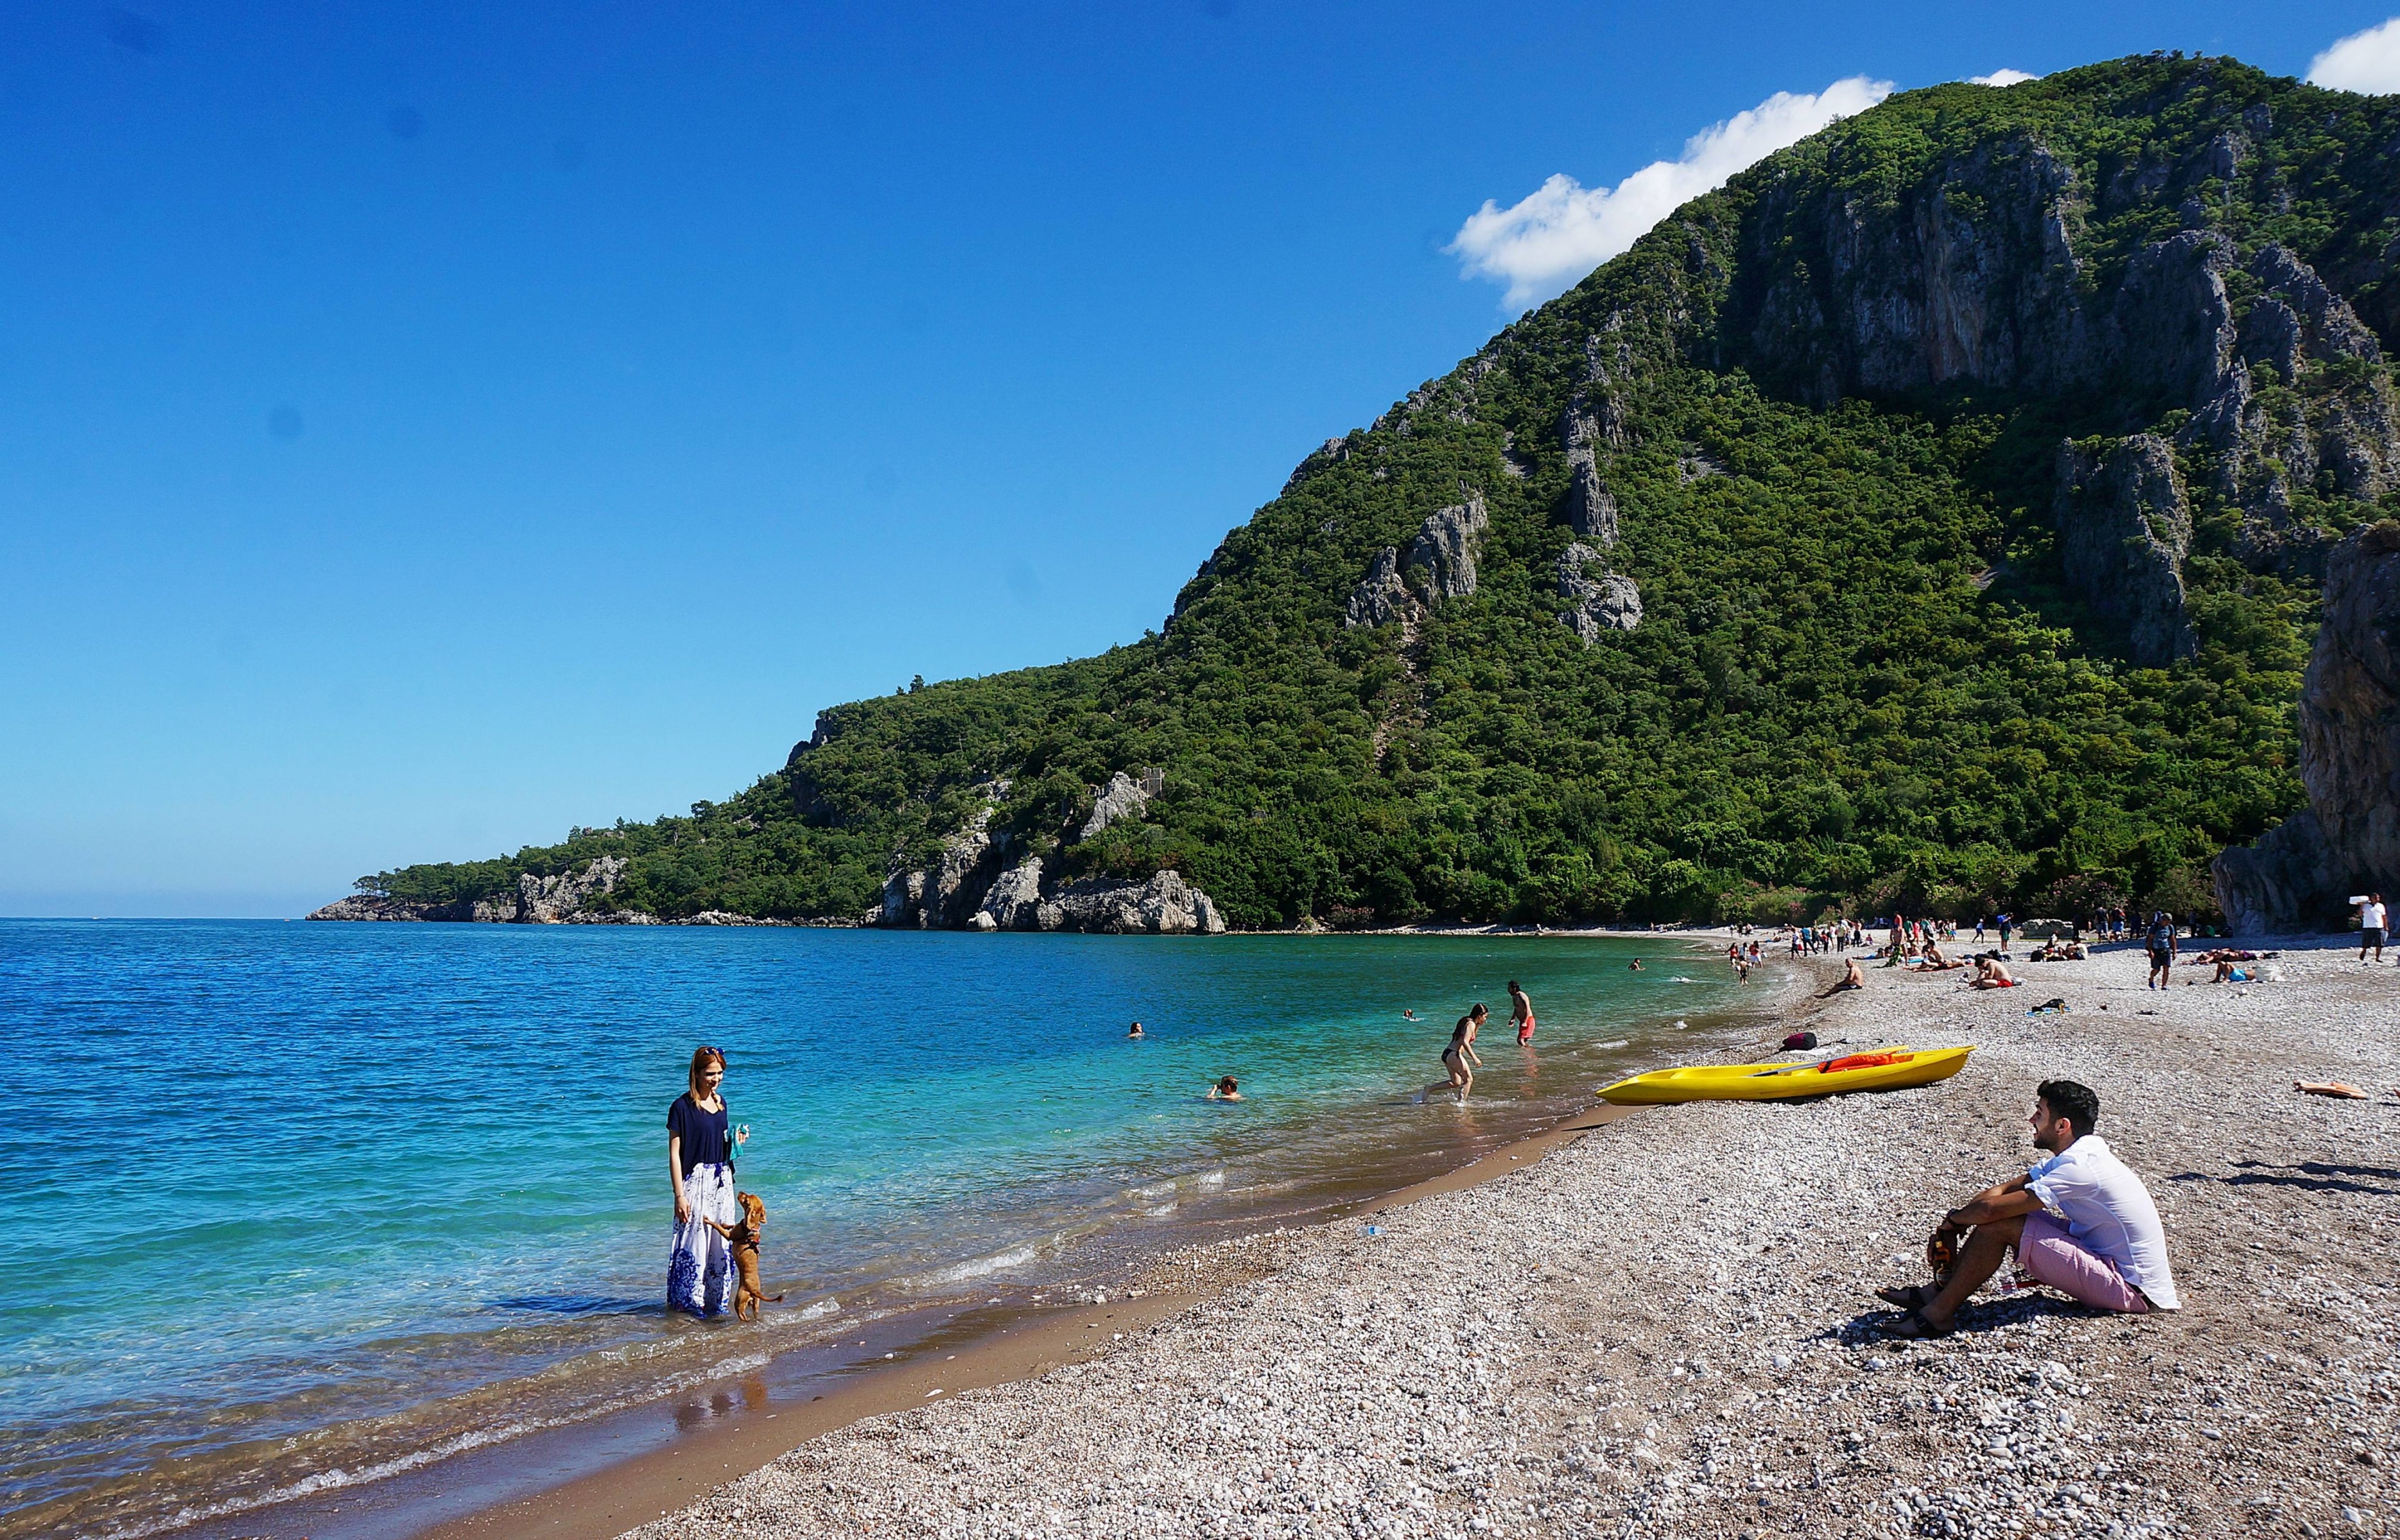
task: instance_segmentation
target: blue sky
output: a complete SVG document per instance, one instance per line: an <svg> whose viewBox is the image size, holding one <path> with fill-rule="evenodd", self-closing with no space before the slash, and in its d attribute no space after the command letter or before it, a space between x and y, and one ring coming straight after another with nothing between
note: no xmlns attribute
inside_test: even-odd
<svg viewBox="0 0 2400 1540"><path fill-rule="evenodd" d="M1276 6L1256 0L968 7L141 4L11 7L0 84L0 914L297 914L381 865L487 854L727 795L779 763L820 707L899 685L1084 656L1158 624L1182 580L1306 454L1469 353L1506 319L1504 283L1464 276L1452 241L1487 199L1506 211L1559 174L1604 189L1746 108L1854 76L1909 88L2009 68L2039 73L2151 48L2232 53L2284 74L2391 14L2385 6Z"/></svg>

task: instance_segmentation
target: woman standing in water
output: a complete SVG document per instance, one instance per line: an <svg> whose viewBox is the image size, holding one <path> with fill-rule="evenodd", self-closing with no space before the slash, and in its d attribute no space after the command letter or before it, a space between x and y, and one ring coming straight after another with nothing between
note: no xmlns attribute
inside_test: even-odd
<svg viewBox="0 0 2400 1540"><path fill-rule="evenodd" d="M732 1256L723 1237L706 1222L712 1219L730 1227L739 1223L733 1164L747 1130L730 1129L728 1109L718 1090L726 1071L726 1056L716 1048L704 1045L695 1051L689 1070L689 1090L672 1103L667 1120L669 1164L675 1221L668 1282L669 1307L709 1317L722 1313L731 1294L734 1273Z"/></svg>
<svg viewBox="0 0 2400 1540"><path fill-rule="evenodd" d="M1442 1060L1450 1075L1446 1083L1434 1088L1455 1087L1459 1102L1462 1106L1471 1089L1473 1076L1471 1067L1480 1068L1480 1060L1473 1046L1480 1026L1489 1015L1486 1007L1479 1002L1458 1021L1449 1044L1443 1052Z"/></svg>

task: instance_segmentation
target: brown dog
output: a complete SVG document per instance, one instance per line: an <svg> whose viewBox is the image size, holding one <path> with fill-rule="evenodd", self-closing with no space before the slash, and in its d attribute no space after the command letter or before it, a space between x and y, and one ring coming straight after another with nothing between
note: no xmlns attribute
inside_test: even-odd
<svg viewBox="0 0 2400 1540"><path fill-rule="evenodd" d="M705 1221L727 1240L740 1276L734 1301L734 1313L737 1319L755 1318L759 1313L760 1302L782 1302L784 1295L764 1296L759 1280L759 1244L763 1233L764 1203L757 1195L745 1192L736 1194L744 1217L739 1225L730 1228L711 1219Z"/></svg>

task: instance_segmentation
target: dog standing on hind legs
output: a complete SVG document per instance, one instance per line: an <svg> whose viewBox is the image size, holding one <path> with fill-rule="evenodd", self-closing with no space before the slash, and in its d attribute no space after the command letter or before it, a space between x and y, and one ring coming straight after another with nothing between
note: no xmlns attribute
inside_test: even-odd
<svg viewBox="0 0 2400 1540"><path fill-rule="evenodd" d="M754 1193L741 1192L736 1197L744 1216L739 1224L730 1228L714 1220L704 1220L727 1241L740 1277L733 1303L736 1319L751 1319L759 1316L761 1302L783 1302L784 1296L781 1293L771 1297L763 1295L759 1275L759 1246L763 1232L764 1202Z"/></svg>

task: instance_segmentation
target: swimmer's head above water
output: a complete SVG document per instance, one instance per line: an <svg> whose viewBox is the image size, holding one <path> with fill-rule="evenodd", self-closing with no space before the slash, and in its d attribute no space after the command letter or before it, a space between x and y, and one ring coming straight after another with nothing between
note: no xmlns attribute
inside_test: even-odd
<svg viewBox="0 0 2400 1540"><path fill-rule="evenodd" d="M1207 1099L1234 1100L1241 1099L1235 1076L1222 1076L1207 1093Z"/></svg>
<svg viewBox="0 0 2400 1540"><path fill-rule="evenodd" d="M1126 1036L1131 1039L1139 1039L1145 1036L1144 1029L1141 1023L1136 1021L1131 1024Z"/></svg>

